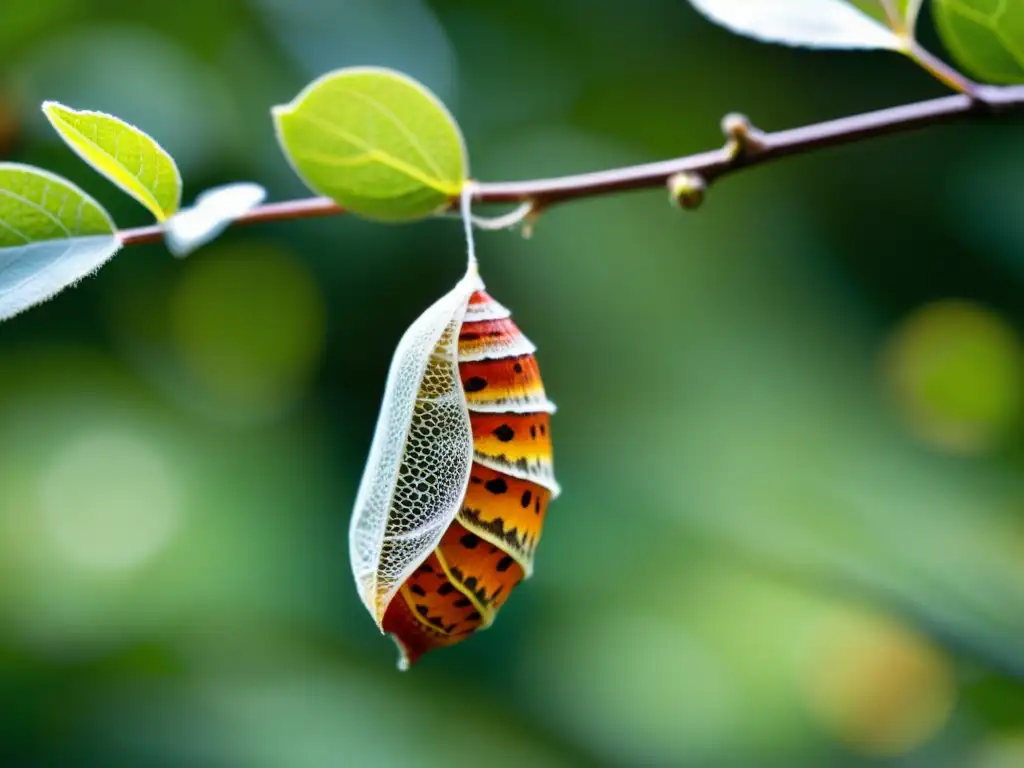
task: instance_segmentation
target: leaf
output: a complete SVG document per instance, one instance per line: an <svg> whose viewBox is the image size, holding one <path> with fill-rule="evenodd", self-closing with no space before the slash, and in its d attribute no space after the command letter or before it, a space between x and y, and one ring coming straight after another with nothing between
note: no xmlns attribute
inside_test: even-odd
<svg viewBox="0 0 1024 768"><path fill-rule="evenodd" d="M917 19L924 0L846 0L844 1L870 16L899 35L909 38L913 38ZM893 19L887 11L887 7L891 7L897 18Z"/></svg>
<svg viewBox="0 0 1024 768"><path fill-rule="evenodd" d="M0 320L7 319L32 306L45 300L99 268L120 249L121 244L112 221L99 204L71 182L39 169L14 163L0 163Z"/></svg>
<svg viewBox="0 0 1024 768"><path fill-rule="evenodd" d="M151 211L159 222L163 222L176 211L180 203L182 182L178 169L170 155L152 138L133 126L115 117L103 113L90 111L77 111L53 101L43 103L43 112L63 140L86 162Z"/></svg>
<svg viewBox="0 0 1024 768"><path fill-rule="evenodd" d="M458 333L471 293L483 287L474 265L452 290L424 312L403 335L392 359L379 418L357 497L350 529L350 557L356 584L364 603L380 627L386 609L400 586L437 545L458 512L467 487L473 456L473 441L466 401L458 371Z"/></svg>
<svg viewBox="0 0 1024 768"><path fill-rule="evenodd" d="M933 11L941 38L958 63L976 77L994 83L1024 83L1024 3L995 0L934 0Z"/></svg>
<svg viewBox="0 0 1024 768"><path fill-rule="evenodd" d="M898 35L906 39L914 39L916 24L924 0L845 0L847 2L891 29ZM892 18L887 10L890 6L896 18Z"/></svg>
<svg viewBox="0 0 1024 768"><path fill-rule="evenodd" d="M904 19L905 27L908 34L913 37L920 11L923 4L923 0L897 0L897 5L902 18Z"/></svg>
<svg viewBox="0 0 1024 768"><path fill-rule="evenodd" d="M280 145L293 168L310 188L333 199L341 206L360 216L383 221L407 221L425 217L445 208L460 191L468 171L464 143L456 122L440 101L422 85L403 74L377 67L359 67L337 70L314 81L289 104L272 109Z"/></svg>
<svg viewBox="0 0 1024 768"><path fill-rule="evenodd" d="M902 50L905 44L900 36L887 27L883 16L869 15L844 0L690 0L694 7L711 20L735 32L765 41L797 46L846 49L881 49Z"/></svg>
<svg viewBox="0 0 1024 768"><path fill-rule="evenodd" d="M267 194L262 186L252 183L236 183L210 189L199 195L192 207L182 210L170 217L165 226L165 240L169 249L174 255L182 257L214 239L235 220L262 202Z"/></svg>

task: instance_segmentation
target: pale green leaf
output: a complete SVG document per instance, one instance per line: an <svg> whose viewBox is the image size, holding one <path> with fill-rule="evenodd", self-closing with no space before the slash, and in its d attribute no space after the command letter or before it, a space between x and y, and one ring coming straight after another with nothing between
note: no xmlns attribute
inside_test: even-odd
<svg viewBox="0 0 1024 768"><path fill-rule="evenodd" d="M394 71L373 67L357 67L338 70L314 81L288 105L275 107L273 113L280 145L296 172L310 188L333 199L350 212L372 219L398 221L422 218L443 209L460 191L468 170L463 138L452 116L435 96L417 81Z"/></svg>
<svg viewBox="0 0 1024 768"><path fill-rule="evenodd" d="M1018 0L934 0L933 11L940 34L945 44L961 66L978 78L995 83L1024 83L1024 4Z"/></svg>
<svg viewBox="0 0 1024 768"><path fill-rule="evenodd" d="M906 46L902 37L887 26L884 14L869 14L845 0L690 0L692 5L711 20L737 33L768 42L816 48L901 50ZM875 9L881 13L882 8L879 4Z"/></svg>
<svg viewBox="0 0 1024 768"><path fill-rule="evenodd" d="M923 0L898 0L898 5L903 18L904 18L906 28L909 34L913 36L917 21L923 4Z"/></svg>
<svg viewBox="0 0 1024 768"><path fill-rule="evenodd" d="M214 239L235 220L262 202L266 194L264 188L256 184L247 182L231 184L207 190L198 196L192 207L184 209L170 217L165 226L165 240L170 251L176 256L183 257Z"/></svg>
<svg viewBox="0 0 1024 768"><path fill-rule="evenodd" d="M892 29L898 34L906 37L913 38L917 20L924 0L846 0L852 5Z"/></svg>
<svg viewBox="0 0 1024 768"><path fill-rule="evenodd" d="M96 270L118 251L121 245L112 220L99 204L71 182L37 168L13 163L0 163L0 320L4 320L50 297Z"/></svg>
<svg viewBox="0 0 1024 768"><path fill-rule="evenodd" d="M171 157L153 138L131 125L113 116L93 111L78 111L52 101L43 103L44 113L63 140L84 160L151 211L158 220L163 222L179 208L182 183L177 166Z"/></svg>

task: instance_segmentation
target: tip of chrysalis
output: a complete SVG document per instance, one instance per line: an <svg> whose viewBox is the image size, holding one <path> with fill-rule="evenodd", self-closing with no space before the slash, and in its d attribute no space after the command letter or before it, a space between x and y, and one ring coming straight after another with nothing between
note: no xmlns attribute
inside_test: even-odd
<svg viewBox="0 0 1024 768"><path fill-rule="evenodd" d="M412 663L405 647L396 635L390 634L391 637L398 649L397 669L401 672L407 672L410 668Z"/></svg>

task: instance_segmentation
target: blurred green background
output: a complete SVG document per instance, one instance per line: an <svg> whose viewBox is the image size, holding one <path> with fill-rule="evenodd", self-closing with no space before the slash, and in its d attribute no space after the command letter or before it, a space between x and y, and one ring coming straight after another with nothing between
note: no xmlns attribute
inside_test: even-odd
<svg viewBox="0 0 1024 768"><path fill-rule="evenodd" d="M393 349L405 326L461 276L465 247L454 219L391 227L343 218L238 228L182 262L157 245L127 249L97 275L0 328L0 760L10 766L430 766L511 765L1024 766L1024 249L1024 144L1020 119L940 127L784 161L723 179L698 213L675 211L660 190L581 202L550 210L529 241L511 232L478 235L486 283L535 343L555 415L556 468L565 493L551 508L533 579L518 589L492 629L399 674L394 650L358 601L347 560L347 525ZM148 223L147 212L91 171L62 144L38 110L42 99L111 112L149 131L180 161L187 201L219 182L257 180L275 200L306 194L275 146L269 111L326 70L359 63L398 67L443 98L464 127L475 177L490 180L546 176L657 159L717 146L721 114L738 109L769 130L943 94L942 87L894 53L816 53L758 44L709 25L682 0L640 2L381 0L5 0L0 35L0 158L40 165L82 184L124 227ZM927 14L922 41L938 48Z"/></svg>

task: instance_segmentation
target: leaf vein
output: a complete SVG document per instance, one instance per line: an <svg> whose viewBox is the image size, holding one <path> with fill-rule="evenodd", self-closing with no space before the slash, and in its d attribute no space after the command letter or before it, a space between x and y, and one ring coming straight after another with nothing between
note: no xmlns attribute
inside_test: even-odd
<svg viewBox="0 0 1024 768"><path fill-rule="evenodd" d="M354 90L344 89L344 93L349 96L361 101L379 112L383 117L394 125L405 137L411 146L420 156L437 178L441 179L444 174L433 158L429 155L418 137L387 107L372 97Z"/></svg>
<svg viewBox="0 0 1024 768"><path fill-rule="evenodd" d="M121 159L115 156L99 145L98 138L94 140L90 139L77 128L62 117L61 121L67 130L74 133L98 152L107 157L128 177L137 181L138 185L132 185L137 193L145 199L147 205L160 212L160 216L163 216L163 209L153 193L145 185L137 175L132 173L124 164ZM94 135L98 136L97 124L93 123ZM142 167L142 149L140 145L140 174ZM115 136L119 138L120 132ZM114 150L117 151L117 143Z"/></svg>
<svg viewBox="0 0 1024 768"><path fill-rule="evenodd" d="M362 150L374 160L446 195L456 195L459 191L457 187L442 180L430 177L421 170L390 154L377 149L362 139L330 123L311 115L294 111L293 117L307 122L329 134ZM346 165L345 158L339 158L318 153L294 153L297 157L302 154L308 159L328 165Z"/></svg>
<svg viewBox="0 0 1024 768"><path fill-rule="evenodd" d="M77 243L71 242L60 255L39 269L33 272L14 285L6 288L0 289L0 295L8 295L18 292L27 285L29 285L51 271L55 267L67 257ZM0 275L24 257L25 253L22 254L10 262L0 271ZM28 247L32 245L40 245L45 244L42 242L30 244Z"/></svg>
<svg viewBox="0 0 1024 768"><path fill-rule="evenodd" d="M0 226L25 240L26 244L29 244L33 242L32 238L0 217Z"/></svg>
<svg viewBox="0 0 1024 768"><path fill-rule="evenodd" d="M10 190L6 189L0 188L0 194L3 194L39 212L49 219L61 229L69 238L74 235L61 220L50 211L31 200Z"/></svg>

